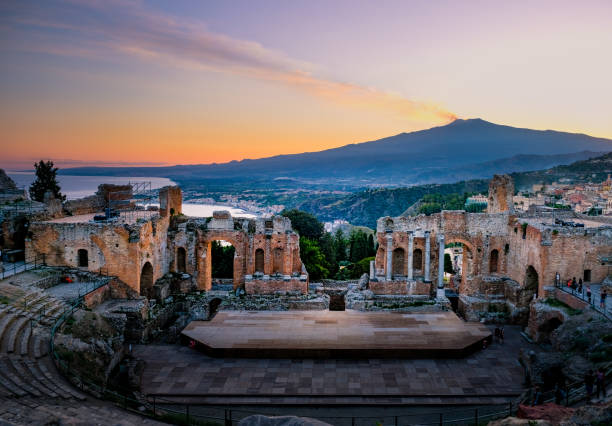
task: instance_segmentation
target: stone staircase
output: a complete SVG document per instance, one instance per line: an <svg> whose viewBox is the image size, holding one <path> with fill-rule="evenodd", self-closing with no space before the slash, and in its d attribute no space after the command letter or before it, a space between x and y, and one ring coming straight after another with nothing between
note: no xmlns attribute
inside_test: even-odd
<svg viewBox="0 0 612 426"><path fill-rule="evenodd" d="M64 302L49 296L42 292L31 292L9 304L0 304L0 400L14 398L35 398L84 401L85 396L66 382L56 369L48 353L49 347L50 328L68 307Z"/></svg>

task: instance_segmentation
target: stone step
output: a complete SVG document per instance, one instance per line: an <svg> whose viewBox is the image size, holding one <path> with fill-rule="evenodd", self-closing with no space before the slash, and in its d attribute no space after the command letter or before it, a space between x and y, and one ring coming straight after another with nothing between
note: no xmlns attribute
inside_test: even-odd
<svg viewBox="0 0 612 426"><path fill-rule="evenodd" d="M19 316L16 314L12 313L8 313L8 314L1 318L0 321L0 346L1 348L1 344L8 334L10 328L14 320L15 321Z"/></svg>
<svg viewBox="0 0 612 426"><path fill-rule="evenodd" d="M86 397L81 393L69 385L64 384L63 381L54 365L50 366L46 364L52 364L51 359L47 357L38 361L37 366L46 378L51 381L59 388L64 392L69 395L79 400L86 400Z"/></svg>
<svg viewBox="0 0 612 426"><path fill-rule="evenodd" d="M20 337L19 350L20 355L24 356L29 354L30 349L30 339L32 331L32 328L28 326L27 325Z"/></svg>
<svg viewBox="0 0 612 426"><path fill-rule="evenodd" d="M6 393L10 394L10 396L16 396L23 397L29 394L14 384L4 376L3 371L0 371L0 385Z"/></svg>
<svg viewBox="0 0 612 426"><path fill-rule="evenodd" d="M48 344L49 346L48 336L35 335L33 341L33 354L35 358L40 358L44 356L48 353Z"/></svg>
<svg viewBox="0 0 612 426"><path fill-rule="evenodd" d="M29 322L30 320L26 317L20 317L15 321L14 321L8 335L8 339L5 346L4 341L2 344L2 350L6 349L6 353L11 353L15 351L16 342L21 336L25 327L30 327Z"/></svg>
<svg viewBox="0 0 612 426"><path fill-rule="evenodd" d="M63 391L56 383L56 382L46 377L40 369L38 365L39 363L29 358L23 358L22 362L30 372L32 376L36 377L41 383L60 397L64 399L68 399L72 398L72 395Z"/></svg>
<svg viewBox="0 0 612 426"><path fill-rule="evenodd" d="M24 381L28 383L37 390L43 395L54 398L59 396L55 392L49 389L40 382L38 375L32 374L29 369L24 368L21 361L18 357L9 357L11 365L16 372Z"/></svg>
<svg viewBox="0 0 612 426"><path fill-rule="evenodd" d="M11 381L16 387L21 389L31 395L39 397L43 395L39 391L34 389L31 385L24 381L12 367L10 360L5 357L0 360L1 369L0 373L7 379Z"/></svg>
<svg viewBox="0 0 612 426"><path fill-rule="evenodd" d="M21 309L30 310L32 306L36 305L38 303L43 299L49 297L43 293L37 292L35 293L30 293L17 300L13 305Z"/></svg>

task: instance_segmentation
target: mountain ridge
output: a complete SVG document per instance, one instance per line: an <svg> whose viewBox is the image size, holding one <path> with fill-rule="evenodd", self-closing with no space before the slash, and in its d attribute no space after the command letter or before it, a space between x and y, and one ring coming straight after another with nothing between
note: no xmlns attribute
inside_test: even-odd
<svg viewBox="0 0 612 426"><path fill-rule="evenodd" d="M191 180L213 178L265 178L288 177L313 180L325 183L342 180L353 186L407 185L438 181L447 182L454 180L455 169L479 168L479 164L509 159L517 155L541 156L541 164L534 164L535 169L560 164L569 159L553 156L576 155L569 162L584 158L578 153L591 152L595 154L612 151L612 140L574 133L560 132L552 130L535 130L496 124L480 119L458 119L448 124L408 133L404 132L376 140L350 144L324 150L221 163L159 167L99 167L63 169L60 173L67 174L121 175L132 176L139 175L162 176L180 180L185 179ZM487 174L513 172L510 160L496 164L488 164ZM473 177L487 177L481 173L472 173Z"/></svg>

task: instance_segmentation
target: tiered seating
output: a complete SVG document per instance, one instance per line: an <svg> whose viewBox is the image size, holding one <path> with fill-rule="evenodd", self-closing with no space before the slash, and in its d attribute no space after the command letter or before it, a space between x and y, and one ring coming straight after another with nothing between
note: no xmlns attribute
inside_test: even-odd
<svg viewBox="0 0 612 426"><path fill-rule="evenodd" d="M40 292L32 292L17 300L12 305L0 304L0 397L9 398L19 398L28 396L34 398L47 398L62 400L84 400L85 396L67 383L56 370L48 354L50 327L68 307L65 303Z"/></svg>

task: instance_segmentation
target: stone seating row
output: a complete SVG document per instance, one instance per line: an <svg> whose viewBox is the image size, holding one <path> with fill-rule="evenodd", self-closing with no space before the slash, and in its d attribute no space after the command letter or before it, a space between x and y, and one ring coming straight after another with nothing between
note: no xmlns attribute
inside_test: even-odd
<svg viewBox="0 0 612 426"><path fill-rule="evenodd" d="M21 398L26 397L65 400L84 400L85 396L66 382L56 369L48 353L49 347L50 327L68 307L64 302L42 293L33 292L26 295L28 303L23 303L24 297L11 304L0 304L0 397L9 398ZM40 312L44 308L44 317Z"/></svg>

